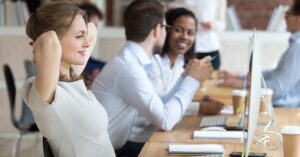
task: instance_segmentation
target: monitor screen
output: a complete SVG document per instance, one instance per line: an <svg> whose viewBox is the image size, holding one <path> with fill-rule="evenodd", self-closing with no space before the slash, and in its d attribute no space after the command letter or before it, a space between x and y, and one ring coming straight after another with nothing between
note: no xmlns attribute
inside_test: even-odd
<svg viewBox="0 0 300 157"><path fill-rule="evenodd" d="M256 129L259 115L260 102L261 90L261 78L260 57L255 47L255 39L254 33L251 39L250 37L250 55L249 70L248 72L246 80L245 78L246 83L245 84L248 95L246 98L246 104L244 109L248 108L248 115L245 114L245 109L244 111L244 117L248 116L245 121L245 125L247 129L247 133L245 133L244 140L244 152L246 157L248 157L250 150L250 146L251 146Z"/></svg>

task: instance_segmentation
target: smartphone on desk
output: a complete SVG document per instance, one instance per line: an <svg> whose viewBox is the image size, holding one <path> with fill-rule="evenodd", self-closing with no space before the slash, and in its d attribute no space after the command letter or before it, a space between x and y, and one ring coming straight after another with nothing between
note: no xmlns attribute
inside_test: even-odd
<svg viewBox="0 0 300 157"><path fill-rule="evenodd" d="M230 131L243 131L243 127L237 126L225 126L225 130ZM247 129L244 130L247 132Z"/></svg>
<svg viewBox="0 0 300 157"><path fill-rule="evenodd" d="M262 153L250 152L248 156L249 157L266 157L267 154L266 153ZM230 155L230 157L242 157L242 152L232 152Z"/></svg>

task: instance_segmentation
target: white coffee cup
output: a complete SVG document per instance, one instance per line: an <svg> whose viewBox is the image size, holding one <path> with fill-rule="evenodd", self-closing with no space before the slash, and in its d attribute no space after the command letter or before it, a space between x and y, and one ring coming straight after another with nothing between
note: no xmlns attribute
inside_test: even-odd
<svg viewBox="0 0 300 157"><path fill-rule="evenodd" d="M232 93L232 102L233 106L234 114L239 114L243 108L243 107L245 103L245 98L247 94L247 91L245 90L233 90Z"/></svg>
<svg viewBox="0 0 300 157"><path fill-rule="evenodd" d="M268 88L263 88L261 89L261 93L260 108L260 112L264 112L263 113L268 111L268 107L267 106L271 104L272 104L272 100L273 90Z"/></svg>
<svg viewBox="0 0 300 157"><path fill-rule="evenodd" d="M300 157L300 126L284 126L281 131L283 139L283 144L284 156L287 157Z"/></svg>

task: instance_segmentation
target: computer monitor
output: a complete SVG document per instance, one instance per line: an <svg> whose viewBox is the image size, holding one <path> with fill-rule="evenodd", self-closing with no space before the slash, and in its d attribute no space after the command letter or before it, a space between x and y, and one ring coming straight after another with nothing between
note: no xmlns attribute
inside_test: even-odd
<svg viewBox="0 0 300 157"><path fill-rule="evenodd" d="M254 32L252 38L250 38L250 50L249 48L250 55L249 72L248 70L247 78L244 80L248 83L246 83L246 88L248 95L246 98L246 103L244 111L244 117L248 116L248 120L247 120L245 125L247 129L247 132L245 132L244 141L244 153L245 157L248 157L250 150L251 145L254 137L258 121L260 104L261 88L261 78L260 57L258 51L256 50L255 43L255 34ZM245 111L248 106L248 114L247 116Z"/></svg>

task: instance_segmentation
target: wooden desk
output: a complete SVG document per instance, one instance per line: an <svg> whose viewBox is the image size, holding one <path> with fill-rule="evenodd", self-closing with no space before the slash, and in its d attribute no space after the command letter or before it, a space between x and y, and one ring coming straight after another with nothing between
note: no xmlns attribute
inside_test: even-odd
<svg viewBox="0 0 300 157"><path fill-rule="evenodd" d="M225 87L218 87L217 85L217 81L215 80L208 80L204 82L204 83L196 94L195 93L194 99L197 100L201 99L204 95L208 95L213 97L222 102L225 104L232 104L232 92L233 88Z"/></svg>
<svg viewBox="0 0 300 157"><path fill-rule="evenodd" d="M197 117L184 117L181 122L178 123L173 130L168 132L160 131L155 132L150 139L145 145L138 157L148 157L152 156L159 157L165 157L169 156L167 152L167 148L168 144L219 144L223 145L226 151L226 157L233 151L243 151L243 146L242 141L236 140L228 141L224 140L220 141L216 140L193 140L192 135L193 131L199 129L199 123L201 119L201 116ZM284 125L300 125L300 109L293 109L275 108L277 123L276 127L279 132ZM267 152L269 157L280 157L280 150L270 151L263 148L263 146L253 144L251 147L251 151L260 152ZM258 129L262 129L260 126Z"/></svg>
<svg viewBox="0 0 300 157"><path fill-rule="evenodd" d="M152 142L148 142L144 145L143 149L139 155L139 157L176 157L186 157L188 156L172 155L168 155L168 150L167 152L168 146L168 144L172 144L170 143L164 143ZM225 157L228 157L231 152L236 151L240 151L240 153L243 149L243 148L242 144L222 144L225 150ZM257 152L266 152L268 157L280 157L281 152L279 150L271 151L264 150L261 146L255 145L251 147L251 150ZM176 144L180 143L181 144L184 142L176 142ZM196 156L191 156L194 157Z"/></svg>
<svg viewBox="0 0 300 157"><path fill-rule="evenodd" d="M151 137L149 141L145 145L138 157L165 157L169 156L167 152L167 148L168 144L202 144L215 143L223 145L226 151L226 157L233 151L243 151L243 146L242 141L233 141L201 140L193 140L192 135L193 131L199 129L199 124L201 119L201 115L199 116L189 117L185 117L175 126L173 130L168 132L160 131L155 132ZM276 128L279 132L284 125L300 125L300 109L275 108L276 117L277 123ZM209 80L211 81L206 82L205 86L208 87L206 91L201 91L197 93L196 98L198 98L206 94L212 95L218 100L225 102L227 104L231 104L231 93L232 89L228 88L223 88L215 86L213 81ZM262 152L267 152L269 157L280 157L280 150L270 151L266 150L260 145L253 144L251 147L251 151ZM234 123L237 121L237 117L231 115L228 120ZM265 118L263 115L260 115L260 120ZM261 127L257 129L262 129Z"/></svg>

